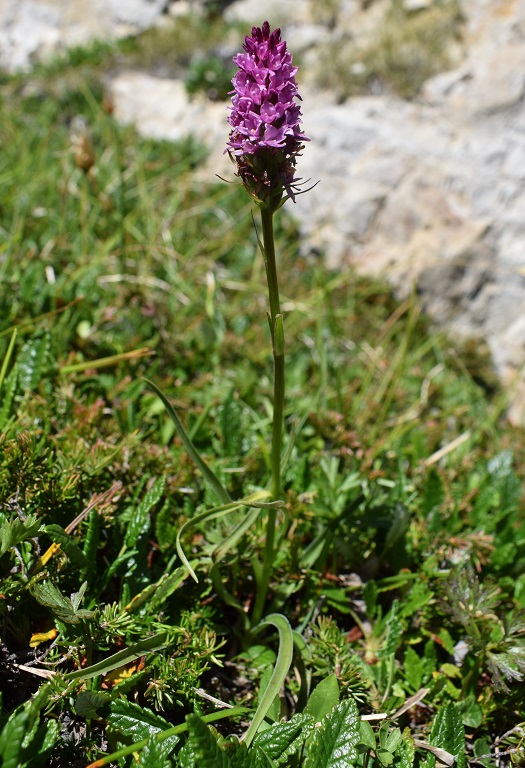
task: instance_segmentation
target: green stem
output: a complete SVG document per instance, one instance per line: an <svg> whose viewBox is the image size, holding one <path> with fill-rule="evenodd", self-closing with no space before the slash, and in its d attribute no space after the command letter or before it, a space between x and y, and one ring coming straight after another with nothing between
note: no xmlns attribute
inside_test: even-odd
<svg viewBox="0 0 525 768"><path fill-rule="evenodd" d="M263 239L263 253L267 277L270 309L269 317L274 363L274 385L271 464L271 491L274 501L281 497L281 456L284 410L285 381L284 372L284 343L283 320L280 306L273 224L273 210L269 207L261 207ZM257 593L252 620L255 625L261 620L268 589L275 553L276 510L271 508L268 513L265 550L261 576L257 588Z"/></svg>

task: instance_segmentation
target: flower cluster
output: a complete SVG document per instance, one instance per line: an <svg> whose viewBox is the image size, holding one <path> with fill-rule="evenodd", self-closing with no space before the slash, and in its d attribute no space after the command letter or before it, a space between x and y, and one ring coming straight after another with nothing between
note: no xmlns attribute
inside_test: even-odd
<svg viewBox="0 0 525 768"><path fill-rule="evenodd" d="M227 150L238 167L238 175L256 202L276 209L281 203L284 189L290 198L295 199L297 181L294 182L295 160L307 139L301 128L301 110L294 100L299 97L295 77L298 68L292 65L292 57L286 48L286 41L281 41L280 28L270 32L270 25L266 20L261 28L253 27L251 36L247 36L243 46L245 53L239 53L232 59L239 69L233 79L232 104L228 120L232 128L229 138Z"/></svg>

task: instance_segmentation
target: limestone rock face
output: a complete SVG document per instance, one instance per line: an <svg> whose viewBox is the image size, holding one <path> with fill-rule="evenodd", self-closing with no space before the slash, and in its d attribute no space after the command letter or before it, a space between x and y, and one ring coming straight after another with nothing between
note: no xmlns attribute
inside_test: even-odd
<svg viewBox="0 0 525 768"><path fill-rule="evenodd" d="M245 22L247 31L267 18L273 26L280 26L292 52L300 55L299 86L303 98L304 130L311 139L298 166L299 176L320 184L286 208L299 221L304 251L321 254L331 269L351 264L359 271L387 278L400 298L415 286L425 311L454 336L487 340L499 378L509 388L511 420L525 424L525 0L459 0L464 19L463 40L456 52L455 67L426 81L419 97L411 103L384 92L338 103L334 93L318 87L313 73L327 44L336 52L348 37L366 44L380 23L391 0L264 0L238 0L224 4L227 19ZM157 22L165 10L179 24L180 9L203 10L204 0L0 0L0 64L11 69L26 66L34 54L98 37L129 33ZM190 134L208 144L210 153L206 174L233 178L232 165L223 153L228 132L226 105L188 98L182 83L135 72L120 72L109 85L117 119L135 124L146 135L174 139ZM406 10L416 15L454 0L404 0ZM359 74L359 62L353 62L347 77Z"/></svg>
<svg viewBox="0 0 525 768"><path fill-rule="evenodd" d="M35 57L41 58L46 55L71 46L85 44L94 39L107 39L131 34L147 28L155 23L167 5L167 0L0 0L0 67L12 71L28 68Z"/></svg>

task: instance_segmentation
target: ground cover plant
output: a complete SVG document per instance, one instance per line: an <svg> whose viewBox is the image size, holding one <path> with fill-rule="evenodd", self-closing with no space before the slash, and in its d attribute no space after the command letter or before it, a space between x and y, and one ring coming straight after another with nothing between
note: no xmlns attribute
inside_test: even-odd
<svg viewBox="0 0 525 768"><path fill-rule="evenodd" d="M301 255L297 232L285 209L274 217L281 310L268 328L264 261L252 219L253 202L239 183L196 180L206 150L189 140L179 144L147 141L114 122L104 96L99 47L94 62L87 53L24 78L4 78L1 97L0 304L0 611L2 619L0 749L1 766L338 766L506 765L524 760L525 714L525 527L523 523L523 434L505 423L504 399L466 366L460 350L427 326L414 298L397 305L384 285L362 281L347 271L329 274L320 262ZM279 332L277 316L285 315L286 356L282 448L276 454L272 344ZM268 548L269 521L274 520L274 543Z"/></svg>

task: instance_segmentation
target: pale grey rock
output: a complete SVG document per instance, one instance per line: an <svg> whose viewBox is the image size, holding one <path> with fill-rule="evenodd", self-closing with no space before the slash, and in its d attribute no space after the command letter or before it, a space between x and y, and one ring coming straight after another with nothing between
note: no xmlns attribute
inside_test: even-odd
<svg viewBox="0 0 525 768"><path fill-rule="evenodd" d="M161 13L166 9L167 5L166 0L108 0L109 10L116 21L141 29L145 29L154 24Z"/></svg>
<svg viewBox="0 0 525 768"><path fill-rule="evenodd" d="M85 44L94 39L109 39L136 33L158 22L167 4L166 0L0 0L0 67L9 71L23 70L29 68L32 62L71 46Z"/></svg>
<svg viewBox="0 0 525 768"><path fill-rule="evenodd" d="M177 141L190 136L210 147L216 146L221 140L223 150L227 139L226 120L226 106L221 103L213 103L202 97L189 98L181 81L161 78L134 71L123 71L109 82L109 95L112 101L116 119L125 124L134 124L140 133L146 136Z"/></svg>
<svg viewBox="0 0 525 768"><path fill-rule="evenodd" d="M283 28L287 25L306 21L310 19L310 0L263 0L237 0L226 8L224 15L227 21L245 22L248 26L247 34L253 25L260 26L266 20L270 21L272 28L277 27Z"/></svg>

